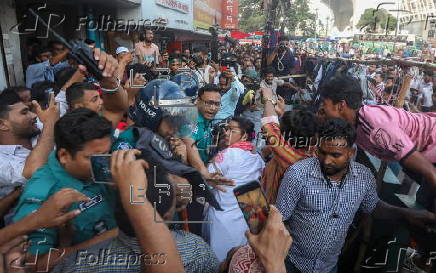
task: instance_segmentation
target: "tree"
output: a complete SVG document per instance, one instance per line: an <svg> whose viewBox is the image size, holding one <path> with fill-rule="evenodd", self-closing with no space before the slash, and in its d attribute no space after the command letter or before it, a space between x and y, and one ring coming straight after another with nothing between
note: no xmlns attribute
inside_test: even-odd
<svg viewBox="0 0 436 273"><path fill-rule="evenodd" d="M263 0L239 0L239 22L240 30L246 32L250 32L259 31L263 29L265 25L265 18L263 8Z"/></svg>
<svg viewBox="0 0 436 273"><path fill-rule="evenodd" d="M289 31L295 35L296 31L300 30L304 36L314 36L316 27L315 26L316 19L316 15L310 12L308 0L296 0L292 1L288 0L283 0L286 4L284 11L285 16L281 26L282 31L286 27Z"/></svg>
<svg viewBox="0 0 436 273"><path fill-rule="evenodd" d="M386 26L388 31L395 31L397 23L397 19L392 15L388 13L385 9L381 9L377 10L373 8L370 8L365 10L361 16L359 21L356 27L363 31L371 33L377 33L386 32Z"/></svg>
<svg viewBox="0 0 436 273"><path fill-rule="evenodd" d="M275 28L279 28L281 32L288 30L294 35L298 30L305 36L314 36L316 28L315 21L316 23L316 15L309 10L309 0L273 0L274 11L273 9L274 15L272 19L276 21L274 25ZM263 8L263 0L239 0L239 23L241 31L250 32L261 30L264 28L266 19Z"/></svg>

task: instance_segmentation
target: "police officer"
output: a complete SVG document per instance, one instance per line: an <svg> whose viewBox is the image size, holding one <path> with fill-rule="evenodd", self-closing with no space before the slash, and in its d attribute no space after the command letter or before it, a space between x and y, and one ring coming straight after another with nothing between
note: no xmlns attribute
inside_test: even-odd
<svg viewBox="0 0 436 273"><path fill-rule="evenodd" d="M84 108L79 108L67 114L56 123L54 134L56 150L49 155L47 164L38 169L26 185L18 204L14 221L18 221L37 210L51 196L65 188L72 188L90 198L89 202L76 203L71 206L70 211L79 209L81 213L74 218L71 223L73 233L71 237L65 236L61 239L71 239L72 246L68 250L78 249L77 244L83 243L105 232L116 228L116 223L113 213L115 198L113 190L105 184L94 183L91 172L90 156L96 154L105 154L109 153L111 146L112 123L92 110ZM31 243L29 250L39 267L41 263L51 268L66 252L59 247L59 228L49 228L47 229L39 229L28 235ZM41 257L51 257L49 261ZM54 253L52 249L57 249Z"/></svg>

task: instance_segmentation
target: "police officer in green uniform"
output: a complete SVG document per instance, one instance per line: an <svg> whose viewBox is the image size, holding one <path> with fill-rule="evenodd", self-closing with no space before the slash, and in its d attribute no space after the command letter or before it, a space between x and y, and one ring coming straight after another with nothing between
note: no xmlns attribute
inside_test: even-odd
<svg viewBox="0 0 436 273"><path fill-rule="evenodd" d="M208 149L213 145L213 141L212 132L213 126L212 122L220 108L221 104L221 95L219 87L215 85L207 85L199 90L198 95L197 103L199 115L198 116L197 126L193 130L191 137L194 140L201 158L204 163L208 165L209 159L209 154Z"/></svg>
<svg viewBox="0 0 436 273"><path fill-rule="evenodd" d="M69 210L78 209L82 212L72 220L73 233L71 238L73 246L86 241L106 231L116 228L116 222L113 214L116 195L113 189L104 184L99 184L92 182L90 156L96 154L108 154L111 148L112 123L94 111L82 107L64 115L56 124L54 133L55 137L56 151L50 154L47 164L37 170L26 185L18 204L14 221L18 221L39 208L50 196L64 188L73 188L89 197L91 201L73 204ZM60 231L56 228L36 230L28 236L31 244L29 249L30 253L37 256L49 253L51 249L58 248L59 241L58 236Z"/></svg>

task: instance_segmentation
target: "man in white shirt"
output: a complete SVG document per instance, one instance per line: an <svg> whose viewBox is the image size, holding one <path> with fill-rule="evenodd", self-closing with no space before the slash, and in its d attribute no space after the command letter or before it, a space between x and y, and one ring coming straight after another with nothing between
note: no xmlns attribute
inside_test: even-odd
<svg viewBox="0 0 436 273"><path fill-rule="evenodd" d="M423 80L419 83L418 88L417 88L420 94L421 102L421 110L424 112L430 112L433 105L432 97L433 91L433 71L425 71Z"/></svg>
<svg viewBox="0 0 436 273"><path fill-rule="evenodd" d="M289 82L285 82L285 80L282 80L274 77L274 73L273 69L267 69L264 75L264 80L261 81L260 86L262 88L268 88L272 89L273 93L273 97L276 102L277 100L277 92L276 94L277 87L282 86L288 87L289 89L293 85ZM260 101L261 96L260 91L259 89L256 95L256 101ZM263 109L263 105L261 102L260 105ZM290 78L291 82L292 81L294 79Z"/></svg>
<svg viewBox="0 0 436 273"><path fill-rule="evenodd" d="M376 74L377 69L377 65L372 64L374 65L369 65L368 68L368 76L371 76L369 77L374 78Z"/></svg>
<svg viewBox="0 0 436 273"><path fill-rule="evenodd" d="M49 153L54 149L54 125L59 117L59 109L52 98L49 108L43 112L37 103L33 103L36 110L37 114L30 111L29 107L24 104L16 93L12 89L7 89L0 94L0 208L0 212L6 213L11 208L18 197L16 188L23 186L32 175L34 171L46 163ZM42 132L36 125L37 115L44 125L44 128ZM40 136L36 145L36 136Z"/></svg>

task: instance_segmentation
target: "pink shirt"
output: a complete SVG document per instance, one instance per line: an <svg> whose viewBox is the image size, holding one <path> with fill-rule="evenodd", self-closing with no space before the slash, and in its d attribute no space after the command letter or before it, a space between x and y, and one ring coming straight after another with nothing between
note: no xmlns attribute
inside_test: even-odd
<svg viewBox="0 0 436 273"><path fill-rule="evenodd" d="M432 112L424 113L411 113L404 110L389 106L375 105L370 106L364 106L359 110L357 119L357 139L356 144L363 149L385 161L399 161L415 151L419 152L431 162L436 163L436 113Z"/></svg>

